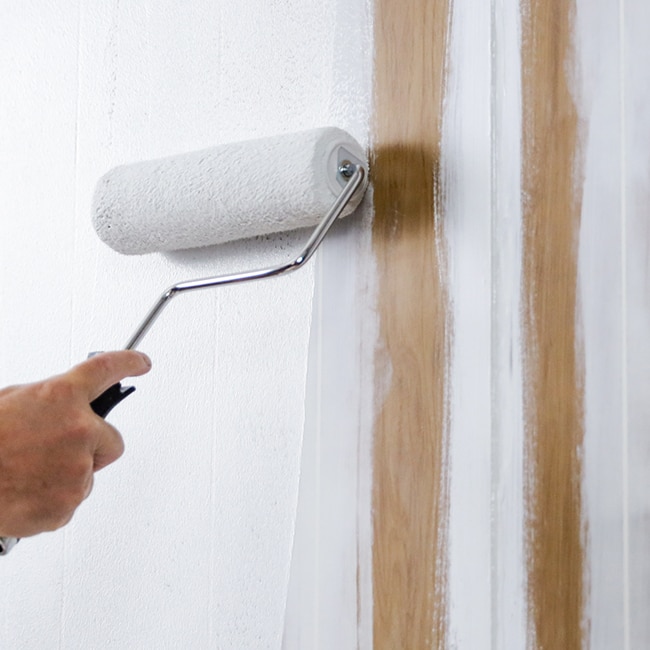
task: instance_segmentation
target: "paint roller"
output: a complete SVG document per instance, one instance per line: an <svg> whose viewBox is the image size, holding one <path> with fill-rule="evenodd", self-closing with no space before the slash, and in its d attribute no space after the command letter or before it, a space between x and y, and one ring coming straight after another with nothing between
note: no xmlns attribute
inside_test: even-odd
<svg viewBox="0 0 650 650"><path fill-rule="evenodd" d="M125 350L136 348L170 300L181 293L273 277L295 271L308 262L337 218L351 213L359 205L367 185L367 163L363 149L349 134L339 128L327 127L272 137L228 144L176 156L116 167L99 179L93 201L93 223L98 236L109 246L122 254L141 254L203 247L256 236L315 226L304 247L291 261L265 268L180 282L163 292L125 345ZM94 411L103 417L135 389L116 384L91 403Z"/></svg>
<svg viewBox="0 0 650 650"><path fill-rule="evenodd" d="M348 133L336 128L329 127L230 144L177 156L117 167L99 179L93 201L93 223L98 236L114 250L124 254L142 254L209 246L235 240L311 226L315 227L303 248L292 261L261 269L180 282L164 291L126 344L125 349L135 349L171 299L181 293L273 277L295 271L307 263L337 218L351 213L359 204L367 186L367 164L363 149ZM117 383L91 403L93 410L103 418L136 388ZM6 554L17 542L17 538L0 538L0 555Z"/></svg>

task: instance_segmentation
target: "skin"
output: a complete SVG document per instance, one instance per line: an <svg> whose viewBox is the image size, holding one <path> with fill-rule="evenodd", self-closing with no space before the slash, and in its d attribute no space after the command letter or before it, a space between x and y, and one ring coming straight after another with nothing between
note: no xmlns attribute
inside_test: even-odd
<svg viewBox="0 0 650 650"><path fill-rule="evenodd" d="M118 431L91 410L89 403L112 385L126 377L143 375L151 369L151 363L147 356L135 351L117 351L94 356L63 374L33 384L10 387L0 391L0 536L25 537L59 528L69 522L78 506L91 492L94 473L118 459L124 451L124 443Z"/></svg>

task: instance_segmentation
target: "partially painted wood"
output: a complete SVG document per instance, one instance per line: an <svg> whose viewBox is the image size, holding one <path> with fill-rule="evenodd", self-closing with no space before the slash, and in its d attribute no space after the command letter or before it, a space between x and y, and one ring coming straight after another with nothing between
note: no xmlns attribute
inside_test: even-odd
<svg viewBox="0 0 650 650"><path fill-rule="evenodd" d="M377 370L378 391L383 398L376 424L374 451L373 534L374 648L441 648L445 646L447 486L445 472L445 379L447 364L446 276L438 186L440 134L448 13L447 2L379 0L376 5L375 30L376 55L374 136L372 162L375 213L374 246L379 268L379 309L382 347Z"/></svg>
<svg viewBox="0 0 650 650"><path fill-rule="evenodd" d="M443 125L438 114L429 118L428 133L435 143L441 132L440 166L433 166L444 193L432 196L431 229L418 231L431 238L436 254L420 260L440 272L427 299L440 295L439 323L446 328L435 366L447 383L428 386L434 404L440 403L440 483L423 485L437 491L426 500L409 481L414 445L403 433L412 414L403 357L413 364L418 383L430 358L423 355L420 366L403 349L416 338L398 325L422 295L386 274L405 270L424 245L414 235L400 255L399 244L406 241L400 203L394 199L374 230L395 248L390 253L377 246L381 277L382 352L395 366L379 425L375 456L375 644L379 647L409 647L576 648L639 648L648 646L650 503L648 425L650 325L648 227L650 173L647 60L650 13L644 0L494 0L492 4L492 185L491 458L482 439L469 447L471 417L456 405L465 388L487 371L484 350L477 352L474 377L462 361L488 328L477 317L472 337L463 338L463 315L479 307L466 299L473 291L479 301L478 273L463 275L469 268L480 269L482 250L471 260L472 233L484 216L473 209L474 221L462 222L463 191L463 165L476 164L478 179L489 163L473 147L462 148L463 133L481 120L481 102L463 106L464 93L471 82L480 82L484 61L464 70L481 38L470 38L485 14L465 12L465 2L456 0L443 12L453 14L453 36L445 54L448 71L425 86L419 67L398 57L377 59L377 80L385 83L394 111L380 113L394 142L410 141L398 130L405 115L414 134L414 98L445 89ZM466 538L481 527L476 489L492 471L491 601L485 597L480 570L468 569L484 539L469 551ZM415 3L388 11L377 18L377 34L389 32L395 51L423 60L419 39L427 21L395 35ZM433 636L405 631L422 610L412 605L424 582L446 626L431 616ZM374 179L393 188L377 197L378 208L408 187L399 167L390 168L379 154ZM490 606L491 637L472 642L472 633L460 625L469 602L476 606L474 621L482 630ZM421 509L438 517L436 536L425 538L405 514ZM423 547L417 572L407 553ZM474 482L459 490L475 459ZM411 577L410 594L405 595L401 572ZM428 26L429 45L442 39ZM436 568L431 571L432 545L437 544ZM450 248L440 254L441 240Z"/></svg>
<svg viewBox="0 0 650 650"><path fill-rule="evenodd" d="M580 221L580 190L575 181L579 177L578 116L572 95L572 31L573 3L560 0L523 0L522 5L523 215L523 294L526 440L525 445L527 518L528 598L530 647L550 649L580 648L583 640L584 562L582 510L583 370L576 323L577 288L577 244Z"/></svg>

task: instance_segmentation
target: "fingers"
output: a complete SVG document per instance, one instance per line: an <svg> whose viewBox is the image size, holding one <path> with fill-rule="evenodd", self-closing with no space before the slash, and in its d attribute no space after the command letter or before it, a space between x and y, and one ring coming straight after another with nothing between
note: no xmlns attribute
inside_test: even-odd
<svg viewBox="0 0 650 650"><path fill-rule="evenodd" d="M72 382L82 388L89 402L102 394L105 390L125 377L138 376L145 374L151 369L151 361L144 353L129 350L109 352L96 355L72 368L66 375Z"/></svg>
<svg viewBox="0 0 650 650"><path fill-rule="evenodd" d="M98 354L74 367L64 375L70 383L78 387L89 402L95 399L111 386L126 377L143 375L151 369L151 360L141 352L126 350ZM93 435L89 436L91 441L91 451L93 458L93 471L99 471L119 458L124 452L124 442L118 431L109 424L102 420L97 422L97 426L93 428Z"/></svg>
<svg viewBox="0 0 650 650"><path fill-rule="evenodd" d="M96 439L96 444L93 453L93 471L95 472L100 470L117 460L124 452L124 442L122 437L117 430L108 423L104 423Z"/></svg>

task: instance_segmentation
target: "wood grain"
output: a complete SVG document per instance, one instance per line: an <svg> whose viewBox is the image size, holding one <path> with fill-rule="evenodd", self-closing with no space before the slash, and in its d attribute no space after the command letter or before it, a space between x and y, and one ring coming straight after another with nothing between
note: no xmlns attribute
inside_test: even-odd
<svg viewBox="0 0 650 650"><path fill-rule="evenodd" d="M377 366L378 393L384 398L376 424L374 448L373 529L374 648L445 648L447 509L445 394L445 378L448 364L446 270L443 250L438 167L449 11L447 1L415 0L377 0L375 11L375 104L372 164L375 216L373 235L379 278L380 349ZM386 377L391 381L386 393Z"/></svg>
<svg viewBox="0 0 650 650"><path fill-rule="evenodd" d="M529 621L535 648L564 650L583 647L584 561L581 500L583 423L583 371L576 324L577 248L580 220L581 198L574 179L579 178L578 116L570 91L572 63L572 18L575 10L572 0L522 0L523 203L524 227L524 351L525 383L524 391L526 435L525 452Z"/></svg>

